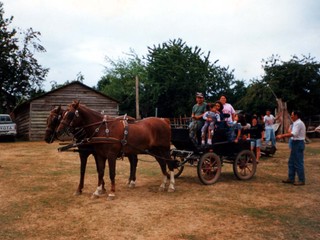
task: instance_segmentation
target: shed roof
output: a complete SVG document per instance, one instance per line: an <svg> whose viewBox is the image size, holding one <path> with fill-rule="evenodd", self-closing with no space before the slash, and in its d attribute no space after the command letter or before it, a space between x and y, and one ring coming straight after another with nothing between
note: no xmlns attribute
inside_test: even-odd
<svg viewBox="0 0 320 240"><path fill-rule="evenodd" d="M43 98L49 94L53 93L70 86L73 85L79 85L102 96L118 103L119 103L119 101L96 90L86 85L79 81L74 81L70 83L62 86L62 87L57 88L51 91L50 91L38 96L31 99L22 103L16 107L13 111L14 112L15 112L22 108L27 106L33 101L37 99Z"/></svg>

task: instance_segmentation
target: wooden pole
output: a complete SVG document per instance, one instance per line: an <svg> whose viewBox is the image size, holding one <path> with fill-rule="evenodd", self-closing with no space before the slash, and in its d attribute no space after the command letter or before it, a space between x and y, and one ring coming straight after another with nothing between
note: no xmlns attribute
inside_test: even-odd
<svg viewBox="0 0 320 240"><path fill-rule="evenodd" d="M136 87L135 85L136 93L136 119L141 119L139 107L139 79L137 75L135 78Z"/></svg>

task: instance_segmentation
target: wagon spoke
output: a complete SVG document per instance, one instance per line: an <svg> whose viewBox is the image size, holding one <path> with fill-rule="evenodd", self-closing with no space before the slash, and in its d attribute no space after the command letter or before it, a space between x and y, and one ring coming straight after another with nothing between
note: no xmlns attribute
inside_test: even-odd
<svg viewBox="0 0 320 240"><path fill-rule="evenodd" d="M221 172L221 165L220 158L214 153L208 152L210 153L205 153L200 159L198 166L197 173L198 171L198 176L201 182L207 185L215 183L219 177Z"/></svg>
<svg viewBox="0 0 320 240"><path fill-rule="evenodd" d="M249 150L243 150L243 151L239 153L234 163L233 167L234 173L238 179L243 180L250 179L255 174L256 168L256 160L254 154Z"/></svg>

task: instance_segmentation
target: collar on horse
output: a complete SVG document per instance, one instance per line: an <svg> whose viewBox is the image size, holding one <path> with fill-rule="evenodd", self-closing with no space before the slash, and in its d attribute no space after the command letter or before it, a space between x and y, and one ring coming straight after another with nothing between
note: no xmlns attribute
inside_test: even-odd
<svg viewBox="0 0 320 240"><path fill-rule="evenodd" d="M104 115L102 121L94 123L89 124L81 127L74 135L76 135L80 132L84 130L84 128L91 127L89 126L99 125L95 130L90 137L82 139L82 140L77 142L77 140L76 140L69 144L65 146L58 148L58 151L67 151L71 148L74 148L82 145L98 143L118 143L120 142L122 146L128 145L127 144L128 130L128 126L127 115L124 115L123 119L115 119L109 120L107 119L107 115ZM110 131L108 127L108 122L115 121L118 120L122 122L124 127L124 135L122 139L121 140L116 138L110 137L109 135ZM94 136L100 131L100 129L104 124L105 126L105 132L106 136L104 137L98 137ZM77 116L77 114L74 115Z"/></svg>
<svg viewBox="0 0 320 240"><path fill-rule="evenodd" d="M163 157L157 155L153 153L146 149L145 150L141 149L138 148L131 144L128 144L127 138L129 133L128 121L127 114L125 114L122 119L107 119L107 115L104 115L102 121L86 125L81 127L82 128L78 131L81 131L85 128L99 124L99 125L95 130L91 136L82 140L79 142L74 142L66 146L65 146L58 148L58 151L67 151L71 148L74 148L79 146L82 145L98 143L121 143L122 147L126 145L128 145L133 148L150 155L154 157L157 157L163 159L167 161L171 161L173 159L167 159ZM124 134L122 140L115 138L109 136L110 131L108 127L108 122L112 122L113 121L120 121L123 123L124 129ZM95 137L95 135L99 132L102 125L105 125L105 132L106 136L104 137ZM124 154L122 150L121 149L121 154L120 154L123 159Z"/></svg>

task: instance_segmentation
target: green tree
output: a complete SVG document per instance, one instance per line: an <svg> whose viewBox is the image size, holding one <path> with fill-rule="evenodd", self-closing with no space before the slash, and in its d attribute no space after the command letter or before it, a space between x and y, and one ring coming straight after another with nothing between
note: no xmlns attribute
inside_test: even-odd
<svg viewBox="0 0 320 240"><path fill-rule="evenodd" d="M131 116L136 116L135 95L136 92L135 87L135 80L137 76L140 82L139 87L139 91L143 94L143 84L146 78L146 70L144 62L139 57L131 48L130 53L127 54L128 58L126 59L119 59L115 61L106 56L106 60L109 66L105 68L105 74L97 84L97 90L98 90L111 97L120 101L120 114L127 114ZM149 104L142 101L140 101L140 109L143 109L143 104Z"/></svg>
<svg viewBox="0 0 320 240"><path fill-rule="evenodd" d="M264 83L261 80L253 79L249 85L246 89L245 94L236 102L235 107L238 109L240 109L249 114L259 114L257 115L265 114L266 109L274 109L276 106L276 99L273 94L271 89Z"/></svg>
<svg viewBox="0 0 320 240"><path fill-rule="evenodd" d="M199 47L192 48L188 46L180 39L175 40L170 40L160 45L148 48L148 54L146 58L147 62L147 67L148 77L144 87L145 92L144 97L149 100L150 108L158 108L158 115L167 117L180 116L186 114L188 117L191 113L191 108L195 102L195 92L203 92L206 96L206 100L211 101L216 100L221 93L232 93L231 88L234 79L232 71L227 68L220 67L215 64L219 61L212 63L209 61L210 53L204 54ZM154 113L149 111L148 114Z"/></svg>
<svg viewBox="0 0 320 240"><path fill-rule="evenodd" d="M264 67L265 75L263 79L263 82L270 87L278 98L282 98L287 104L289 110L297 109L301 110L304 114L308 115L319 114L320 112L318 105L320 98L320 63L310 56L304 56L300 59L296 56L294 56L287 62L281 60L279 56L273 56L264 61Z"/></svg>
<svg viewBox="0 0 320 240"><path fill-rule="evenodd" d="M40 32L34 31L31 27L25 31L18 31L14 28L10 29L10 24L12 23L13 17L7 18L4 17L4 13L3 4L0 2L0 68L0 111L10 112L18 103L42 92L42 84L48 72L48 68L43 68L38 62L34 55L34 52L46 52L43 46L39 44L39 40ZM19 36L23 36L23 40L19 41Z"/></svg>
<svg viewBox="0 0 320 240"><path fill-rule="evenodd" d="M265 74L261 80L252 80L251 84L248 86L246 95L239 101L239 105L248 112L261 113L259 114L265 113L266 108L274 109L277 107L276 98L280 98L287 102L287 106L289 110L298 109L302 111L306 115L312 115L320 113L317 103L320 101L320 64L312 57L308 56L304 56L300 59L296 56L294 56L287 62L281 60L279 56L273 54L270 58L262 61Z"/></svg>

